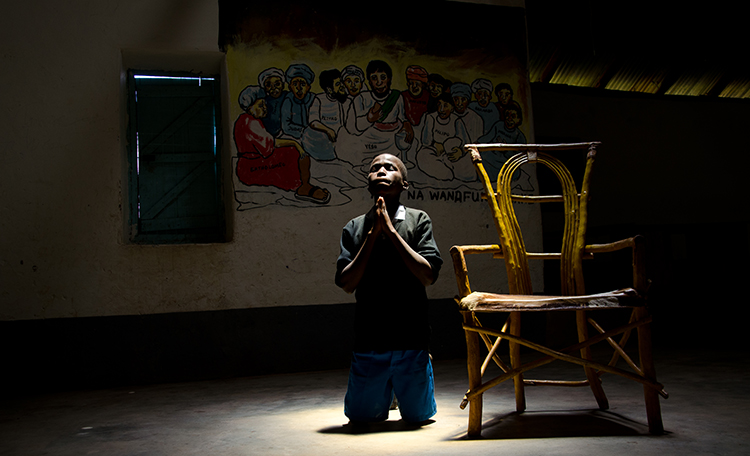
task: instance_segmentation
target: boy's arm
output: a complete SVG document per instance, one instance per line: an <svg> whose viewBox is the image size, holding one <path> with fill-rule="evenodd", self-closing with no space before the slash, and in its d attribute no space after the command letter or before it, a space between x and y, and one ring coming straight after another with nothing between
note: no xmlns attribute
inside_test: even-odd
<svg viewBox="0 0 750 456"><path fill-rule="evenodd" d="M391 241L407 267L425 287L434 283L435 278L431 264L422 256L411 247L398 233L394 227L387 212L385 203L381 196L376 203L376 219L375 226L380 225L381 229Z"/></svg>
<svg viewBox="0 0 750 456"><path fill-rule="evenodd" d="M348 293L353 293L357 287L363 276L378 234L373 235L374 227L366 234L365 240L353 260L342 269L337 275L336 282L342 289Z"/></svg>
<svg viewBox="0 0 750 456"><path fill-rule="evenodd" d="M376 203L375 219L372 227L368 232L362 245L352 261L343 268L336 276L336 283L348 293L353 293L364 275L368 262L378 236L382 233L391 241L410 272L426 287L435 282L435 273L430 263L410 246L398 233L390 220L384 200L381 196Z"/></svg>

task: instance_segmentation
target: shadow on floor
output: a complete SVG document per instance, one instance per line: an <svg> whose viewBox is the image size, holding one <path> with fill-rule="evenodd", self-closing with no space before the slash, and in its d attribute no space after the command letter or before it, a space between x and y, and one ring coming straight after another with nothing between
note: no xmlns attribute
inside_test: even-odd
<svg viewBox="0 0 750 456"><path fill-rule="evenodd" d="M500 440L575 437L635 436L639 435L650 436L647 425L608 411L594 410L567 410L565 411L539 411L518 413L514 412L498 416L483 422L481 438ZM468 438L466 433L452 440L464 440Z"/></svg>
<svg viewBox="0 0 750 456"><path fill-rule="evenodd" d="M403 420L390 420L386 421L373 423L350 423L340 426L333 426L321 429L317 432L327 434L369 434L393 432L415 431L435 422L432 419L422 423L410 423Z"/></svg>

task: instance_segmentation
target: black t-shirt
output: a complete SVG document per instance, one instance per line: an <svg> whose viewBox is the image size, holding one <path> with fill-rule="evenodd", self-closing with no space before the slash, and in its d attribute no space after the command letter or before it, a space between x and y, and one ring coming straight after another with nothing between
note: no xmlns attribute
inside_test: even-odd
<svg viewBox="0 0 750 456"><path fill-rule="evenodd" d="M428 318L428 303L425 288L417 278L408 269L391 242L383 236L377 240L363 276L355 292L356 302L354 351L384 351L428 348L430 333ZM411 247L431 264L435 279L442 265L442 259L434 239L431 220L425 212L401 206L392 222L398 233ZM341 272L354 258L359 251L373 223L374 210L352 220L344 227L341 239L341 253L337 262L337 271Z"/></svg>

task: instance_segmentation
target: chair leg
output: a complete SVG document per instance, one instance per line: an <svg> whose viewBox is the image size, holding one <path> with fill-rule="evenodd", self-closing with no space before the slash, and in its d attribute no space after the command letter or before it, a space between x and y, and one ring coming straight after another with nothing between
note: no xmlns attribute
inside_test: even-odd
<svg viewBox="0 0 750 456"><path fill-rule="evenodd" d="M469 389L473 391L479 388L481 384L481 372L482 358L480 352L480 343L478 333L473 331L465 331L467 350L467 364L469 383ZM470 438L481 437L482 419L483 395L479 394L469 402L469 420L467 434ZM465 325L474 325L474 320L472 312L462 312Z"/></svg>
<svg viewBox="0 0 750 456"><path fill-rule="evenodd" d="M609 409L608 400L601 384L601 380L594 369L585 366L584 370L590 386L597 402L599 409L605 410ZM579 342L584 342L589 338L588 333L588 325L585 311L576 311L576 318ZM590 347L587 347L581 350L581 357L584 359L592 359Z"/></svg>
<svg viewBox="0 0 750 456"><path fill-rule="evenodd" d="M514 377L514 387L516 403L516 408L517 412L523 412L526 408L525 394L523 378L523 374L519 374ZM513 369L519 368L522 364L520 356L520 351L521 345L515 342L509 341L510 359L511 365ZM521 333L521 312L511 312L510 319L510 334L520 337Z"/></svg>
<svg viewBox="0 0 750 456"><path fill-rule="evenodd" d="M656 374L652 356L651 343L651 328L649 323L638 328L638 338L639 354L641 365L641 369L646 377L652 380L656 381ZM644 386L644 392L649 430L650 434L663 434L664 430L661 414L660 401L658 392L652 388ZM639 308L635 310L638 319L646 318L648 313L645 308Z"/></svg>

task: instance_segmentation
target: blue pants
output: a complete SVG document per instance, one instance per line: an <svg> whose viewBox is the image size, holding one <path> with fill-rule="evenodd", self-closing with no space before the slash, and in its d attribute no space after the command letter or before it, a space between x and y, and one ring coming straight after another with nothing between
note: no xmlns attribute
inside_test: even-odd
<svg viewBox="0 0 750 456"><path fill-rule="evenodd" d="M373 422L386 420L394 394L398 399L398 407L403 419L409 422L422 422L435 415L437 410L434 395L434 382L432 365L427 350L401 350L384 352L353 352L345 404L345 414L351 421Z"/></svg>

